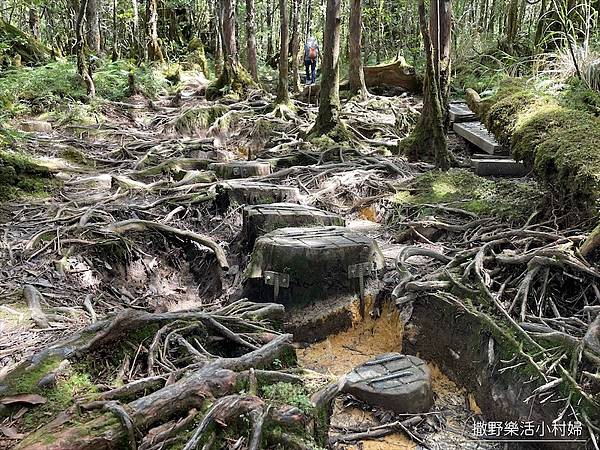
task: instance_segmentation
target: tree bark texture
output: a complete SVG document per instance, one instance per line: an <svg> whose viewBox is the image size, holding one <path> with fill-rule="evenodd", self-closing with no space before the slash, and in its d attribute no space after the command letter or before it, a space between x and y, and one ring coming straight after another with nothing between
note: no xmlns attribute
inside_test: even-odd
<svg viewBox="0 0 600 450"><path fill-rule="evenodd" d="M95 88L93 80L89 72L85 52L83 21L87 8L87 0L83 0L80 5L76 23L76 45L75 45L77 60L77 67L78 73L86 85L88 97L93 98L95 95Z"/></svg>
<svg viewBox="0 0 600 450"><path fill-rule="evenodd" d="M148 59L151 61L156 61L165 62L158 38L158 23L157 0L147 0L146 6L147 28L146 32L147 34L147 45Z"/></svg>
<svg viewBox="0 0 600 450"><path fill-rule="evenodd" d="M362 19L362 4L361 0L350 0L349 35L349 71L348 75L350 92L353 94L358 94L360 98L364 98L368 95L365 83L361 53Z"/></svg>
<svg viewBox="0 0 600 450"><path fill-rule="evenodd" d="M86 37L87 45L90 51L96 54L99 54L101 50L100 23L100 0L87 0L86 19Z"/></svg>
<svg viewBox="0 0 600 450"><path fill-rule="evenodd" d="M302 6L301 0L292 0L293 4L292 9L292 31L291 42L292 64L292 91L296 93L300 92L299 62L300 56L300 33L299 29L300 23L300 13Z"/></svg>
<svg viewBox="0 0 600 450"><path fill-rule="evenodd" d="M285 104L289 102L288 83L288 42L289 28L287 0L279 0L280 18L280 41L279 64L279 75L276 102L278 104Z"/></svg>
<svg viewBox="0 0 600 450"><path fill-rule="evenodd" d="M324 36L323 51L321 55L321 65L320 102L315 126L311 133L320 134L326 134L340 123L339 114L340 105L339 94L339 55L340 35L341 13L341 0L327 0L326 13L326 20Z"/></svg>
<svg viewBox="0 0 600 450"><path fill-rule="evenodd" d="M247 45L247 52L248 70L254 81L258 81L257 59L256 42L255 6L254 4L254 0L246 0L246 23Z"/></svg>

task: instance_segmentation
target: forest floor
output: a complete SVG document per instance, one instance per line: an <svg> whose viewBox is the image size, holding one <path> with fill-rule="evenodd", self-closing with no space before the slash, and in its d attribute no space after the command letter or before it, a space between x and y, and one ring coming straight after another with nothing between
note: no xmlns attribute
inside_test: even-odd
<svg viewBox="0 0 600 450"><path fill-rule="evenodd" d="M483 266L503 250L490 254L491 233L510 249L502 263L510 267L524 265L523 274L512 275L500 268L492 275L506 276L506 282L492 285L521 300L520 282L527 279L531 249L562 251L581 239L581 230L559 230L560 217L535 223L542 194L529 179L497 181L475 177L468 170L454 169L448 174L433 172L428 164L409 162L388 152L398 138L405 137L414 121L418 99L408 96L390 98L374 96L363 102L345 101L342 114L357 143L343 148L324 137L308 143L302 136L314 120L317 108L301 103L285 120L269 111L269 102L259 91L242 101L207 102L201 94L207 81L188 74L179 93L150 102L137 96L124 103L104 102L97 123L68 124L43 133L30 133L17 147L54 171L61 187L51 187L48 197L15 201L1 206L0 215L3 225L0 279L0 367L5 374L10 366L124 308L160 314L195 310L218 310L239 299L248 255L239 242L241 207L222 209L214 203L218 181L207 168L208 162L259 158L271 161L275 171L259 180L299 188L303 203L341 214L349 226L377 239L386 257L386 267L380 277L388 292L394 291L399 307L387 305L378 319L369 318L349 330L312 345L296 345L300 366L309 369L318 388L378 354L403 349L402 330L412 312L406 309L416 292L432 287L447 291L447 301L457 303L450 285L433 277L454 259L460 268L486 279L483 285L492 286ZM482 413L470 392L455 384L431 361L437 398L433 416L412 429L411 438L401 432L370 443L336 444L337 448L394 449L425 445L431 448L466 448L470 435L464 422ZM116 362L96 355L93 374L69 386L68 397L52 407L28 405L1 418L0 448L10 448L61 410L69 408L80 395L103 391L148 377L140 354L149 350L140 344ZM584 307L598 303L590 284L584 290L585 280L600 277L596 270L572 261L566 265L574 274L580 296L569 307L557 306L556 286L549 285L548 307L557 314L540 324L581 340L591 320ZM395 421L393 417L346 398L337 398L332 423L332 436ZM533 364L552 381L564 355L554 347L552 358L545 354ZM509 307L522 312L523 322L535 323L547 306L537 304L540 314L530 314L526 291L524 303ZM190 230L200 235L197 246L175 230ZM466 157L466 149L457 139L451 142L459 157ZM541 265L528 282L539 272L552 280L551 268ZM40 308L32 308L31 295L40 299ZM224 250L226 262L214 250L215 244ZM518 253L526 255L526 260L508 261ZM407 278L406 259L411 258L411 275ZM572 317L565 330L560 317ZM406 254L405 249L421 248L420 253ZM460 260L466 253L476 265ZM211 239L200 246L202 235Z"/></svg>

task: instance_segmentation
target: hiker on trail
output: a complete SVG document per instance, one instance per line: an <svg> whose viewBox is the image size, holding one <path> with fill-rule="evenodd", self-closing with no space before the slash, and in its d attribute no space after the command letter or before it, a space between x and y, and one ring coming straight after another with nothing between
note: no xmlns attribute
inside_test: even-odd
<svg viewBox="0 0 600 450"><path fill-rule="evenodd" d="M315 84L316 78L316 65L319 54L319 49L317 41L314 37L310 37L307 41L304 47L304 56L306 75L306 85Z"/></svg>

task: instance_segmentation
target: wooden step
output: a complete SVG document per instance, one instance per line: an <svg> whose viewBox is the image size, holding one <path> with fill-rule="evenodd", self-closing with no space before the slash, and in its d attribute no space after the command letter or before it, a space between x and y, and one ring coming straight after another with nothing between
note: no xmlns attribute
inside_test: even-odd
<svg viewBox="0 0 600 450"><path fill-rule="evenodd" d="M501 146L494 137L485 127L481 122L467 122L463 123L454 123L453 128L456 133L457 134L481 149L485 152L492 155L504 153L504 151Z"/></svg>
<svg viewBox="0 0 600 450"><path fill-rule="evenodd" d="M475 113L471 110L466 103L462 102L455 103L450 103L449 108L449 118L451 123L457 123L475 121L477 120Z"/></svg>
<svg viewBox="0 0 600 450"><path fill-rule="evenodd" d="M498 158L494 159L488 158L482 159L471 159L471 166L475 174L481 176L502 176L521 177L526 175L528 171L523 163L507 158Z"/></svg>

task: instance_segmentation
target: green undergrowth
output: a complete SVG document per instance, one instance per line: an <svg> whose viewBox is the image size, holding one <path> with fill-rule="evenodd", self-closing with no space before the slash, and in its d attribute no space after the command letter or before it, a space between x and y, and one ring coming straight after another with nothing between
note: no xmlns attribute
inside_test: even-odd
<svg viewBox="0 0 600 450"><path fill-rule="evenodd" d="M0 201L8 200L23 195L38 197L46 195L48 189L52 188L56 183L52 180L50 171L46 168L38 164L28 156L23 154L7 150L0 150Z"/></svg>
<svg viewBox="0 0 600 450"><path fill-rule="evenodd" d="M495 93L483 101L481 109L486 126L493 132L499 141L510 149L515 159L521 160L534 169L534 173L544 186L552 192L564 206L585 212L591 212L596 204L600 190L600 118L596 116L600 100L600 96L586 89L576 82L562 87L550 82L529 83L521 79L507 79L501 83Z"/></svg>
<svg viewBox="0 0 600 450"><path fill-rule="evenodd" d="M87 399L92 400L97 392L97 389L91 380L89 375L82 370L82 367L72 367L65 373L58 376L55 386L46 388L39 388L37 393L46 399L46 403L35 407L28 411L23 417L23 424L26 430L31 430L35 429L41 425L47 423L59 413L67 409L74 404L76 398L85 396Z"/></svg>
<svg viewBox="0 0 600 450"><path fill-rule="evenodd" d="M87 102L86 89L76 72L75 60L69 59L61 59L42 66L34 67L25 67L9 70L0 77L0 118L4 119L23 114L38 114L75 101ZM133 75L136 90L150 98L154 98L168 87L169 83L161 66L148 65L136 66L124 59L114 62L100 62L93 76L98 97L115 101L121 101L131 95L130 75Z"/></svg>
<svg viewBox="0 0 600 450"><path fill-rule="evenodd" d="M444 204L456 208L463 209L481 216L494 216L503 220L522 221L531 215L539 206L542 199L542 194L535 183L509 180L492 180L480 177L465 169L452 169L446 172L438 171L431 171L416 177L407 188L396 193L391 201L402 207L423 207L423 213L427 213L428 209L426 205Z"/></svg>
<svg viewBox="0 0 600 450"><path fill-rule="evenodd" d="M275 384L262 386L262 397L268 400L281 404L294 406L298 408L306 414L311 414L313 410L313 407L306 389L303 385L281 382L275 383Z"/></svg>

